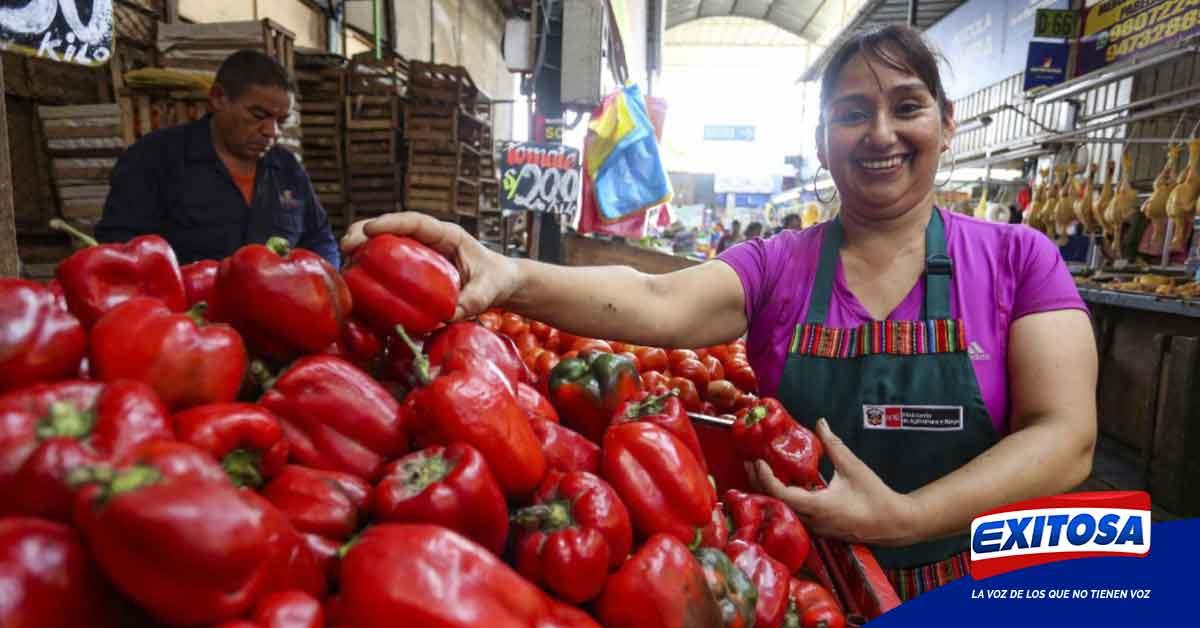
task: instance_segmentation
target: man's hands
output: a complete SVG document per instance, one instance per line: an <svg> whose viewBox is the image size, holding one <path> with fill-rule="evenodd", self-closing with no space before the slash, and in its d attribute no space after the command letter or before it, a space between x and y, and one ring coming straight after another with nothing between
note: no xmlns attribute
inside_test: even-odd
<svg viewBox="0 0 1200 628"><path fill-rule="evenodd" d="M342 251L349 255L370 236L386 233L410 237L434 249L455 264L461 276L462 284L454 319L458 320L476 315L495 305L503 304L519 287L520 275L517 262L487 249L458 225L440 221L424 214L413 212L399 212L357 222L351 225L341 242Z"/></svg>
<svg viewBox="0 0 1200 628"><path fill-rule="evenodd" d="M823 418L817 423L815 431L835 469L835 475L827 488L811 491L799 487L787 486L778 480L764 461L746 462L746 469L751 483L767 494L782 500L797 513L814 535L832 537L853 542L889 546L904 546L922 540L918 531L921 515L914 500L891 489L832 432Z"/></svg>

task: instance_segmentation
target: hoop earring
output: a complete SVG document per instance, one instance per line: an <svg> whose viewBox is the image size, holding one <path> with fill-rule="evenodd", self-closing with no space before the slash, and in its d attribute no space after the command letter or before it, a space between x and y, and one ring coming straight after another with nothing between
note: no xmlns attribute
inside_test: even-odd
<svg viewBox="0 0 1200 628"><path fill-rule="evenodd" d="M823 204L830 204L837 196L837 190L835 185L834 187L834 194L827 200L820 197L816 184L819 172L825 168L824 166L820 166L814 175L813 180L813 193L817 200Z"/></svg>
<svg viewBox="0 0 1200 628"><path fill-rule="evenodd" d="M956 168L957 157L956 153L952 153L952 166L949 174L946 180L942 183L938 184L936 181L936 174L935 177L935 187L941 189L950 182L953 176L954 172ZM939 171L941 167L941 158L939 158Z"/></svg>

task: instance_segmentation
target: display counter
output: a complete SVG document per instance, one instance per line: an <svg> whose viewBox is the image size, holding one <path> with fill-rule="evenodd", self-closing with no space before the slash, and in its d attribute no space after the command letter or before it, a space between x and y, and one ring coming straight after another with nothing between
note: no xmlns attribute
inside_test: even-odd
<svg viewBox="0 0 1200 628"><path fill-rule="evenodd" d="M563 235L564 254L563 258L564 264L574 266L609 265L627 265L645 273L658 274L667 273L703 263L688 257L665 253L630 244L623 241L589 237L573 232L569 232Z"/></svg>

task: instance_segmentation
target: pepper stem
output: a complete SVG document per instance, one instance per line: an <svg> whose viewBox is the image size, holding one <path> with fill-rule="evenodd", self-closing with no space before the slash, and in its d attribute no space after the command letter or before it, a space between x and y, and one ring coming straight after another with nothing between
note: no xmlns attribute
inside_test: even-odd
<svg viewBox="0 0 1200 628"><path fill-rule="evenodd" d="M263 478L259 469L261 462L261 457L258 453L244 449L235 449L224 457L221 462L222 467L233 482L239 488L244 487L259 488L263 483Z"/></svg>
<svg viewBox="0 0 1200 628"><path fill-rule="evenodd" d="M95 417L93 413L79 410L74 404L62 401L57 401L50 404L47 416L37 425L36 434L41 439L60 437L76 439L87 435L91 432Z"/></svg>
<svg viewBox="0 0 1200 628"><path fill-rule="evenodd" d="M556 500L545 503L534 505L519 509L511 518L513 522L527 529L539 529L544 532L551 532L570 527L574 522L570 510L570 502L563 500Z"/></svg>
<svg viewBox="0 0 1200 628"><path fill-rule="evenodd" d="M747 414L745 421L747 426L752 426L762 421L767 415L767 407L760 405L752 408Z"/></svg>
<svg viewBox="0 0 1200 628"><path fill-rule="evenodd" d="M199 301L184 313L198 326L204 326L208 322L205 316L208 309L208 304L204 301Z"/></svg>
<svg viewBox="0 0 1200 628"><path fill-rule="evenodd" d="M422 386L428 386L432 379L430 372L430 366L429 359L415 343L407 333L402 325L397 325L396 330L397 334L413 354L413 369L417 379Z"/></svg>
<svg viewBox="0 0 1200 628"><path fill-rule="evenodd" d="M68 485L73 489L85 484L90 484L99 483L106 484L112 481L114 473L113 469L106 465L91 466L77 467L69 471L67 479Z"/></svg>
<svg viewBox="0 0 1200 628"><path fill-rule="evenodd" d="M665 400L673 396L677 396L679 393L678 388L674 388L669 391L660 395L651 395L639 402L631 406L628 412L629 418L637 418L659 414L663 411Z"/></svg>
<svg viewBox="0 0 1200 628"><path fill-rule="evenodd" d="M49 226L53 229L66 233L74 239L86 246L89 247L98 245L98 241L93 237L57 217L49 221Z"/></svg>
<svg viewBox="0 0 1200 628"><path fill-rule="evenodd" d="M266 247L281 257L287 257L292 249L287 239L279 236L271 236L266 243Z"/></svg>
<svg viewBox="0 0 1200 628"><path fill-rule="evenodd" d="M700 548L703 541L703 533L700 527L695 528L693 540L691 542L688 546L689 551L694 551Z"/></svg>
<svg viewBox="0 0 1200 628"><path fill-rule="evenodd" d="M348 553L359 541L363 533L367 530L365 529L355 534L345 543L339 547L337 553L339 560L344 558Z"/></svg>
<svg viewBox="0 0 1200 628"><path fill-rule="evenodd" d="M443 479L455 466L443 456L441 452L422 459L405 462L405 483L416 495L422 492L430 485Z"/></svg>
<svg viewBox="0 0 1200 628"><path fill-rule="evenodd" d="M255 359L250 362L249 369L250 375L257 381L264 392L272 388L275 383L277 378L273 375L266 365L260 360Z"/></svg>

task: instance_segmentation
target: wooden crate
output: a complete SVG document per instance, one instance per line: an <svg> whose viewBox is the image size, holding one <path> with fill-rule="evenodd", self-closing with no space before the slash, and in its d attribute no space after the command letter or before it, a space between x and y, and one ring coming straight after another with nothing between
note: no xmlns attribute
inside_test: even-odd
<svg viewBox="0 0 1200 628"><path fill-rule="evenodd" d="M223 60L234 52L244 49L258 50L275 59L291 74L295 70L294 33L281 25L269 19L253 21L221 22L197 24L177 22L159 24L156 41L160 62L163 67L215 72Z"/></svg>
<svg viewBox="0 0 1200 628"><path fill-rule="evenodd" d="M131 144L137 139L155 130L170 127L200 119L208 113L208 93L199 91L185 91L126 87L119 91L122 136L127 144Z"/></svg>
<svg viewBox="0 0 1200 628"><path fill-rule="evenodd" d="M109 176L117 158L126 146L121 127L121 108L117 103L55 107L41 106L38 111L47 151L52 160L52 181L61 216L90 232L101 215L109 190Z"/></svg>
<svg viewBox="0 0 1200 628"><path fill-rule="evenodd" d="M392 53L387 54L381 59L375 59L373 52L357 54L349 64L345 90L349 94L357 94L391 96L400 96L404 95L408 80L409 62L402 56Z"/></svg>
<svg viewBox="0 0 1200 628"><path fill-rule="evenodd" d="M474 110L479 94L477 87L464 67L411 61L409 71L407 97L414 104L439 104L470 111Z"/></svg>

